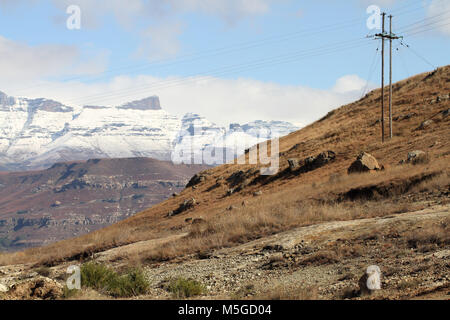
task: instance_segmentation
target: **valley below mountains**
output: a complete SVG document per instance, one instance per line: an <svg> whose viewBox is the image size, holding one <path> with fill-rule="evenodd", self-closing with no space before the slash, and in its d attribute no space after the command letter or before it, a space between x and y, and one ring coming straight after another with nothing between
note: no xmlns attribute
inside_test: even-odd
<svg viewBox="0 0 450 320"><path fill-rule="evenodd" d="M193 174L207 167L200 165L176 165L170 162L144 158L130 158L126 159L96 159L80 162L57 163L47 170L37 171L0 173L0 251L14 251L30 247L40 246L93 231L111 225L170 197L174 193L182 190Z"/></svg>

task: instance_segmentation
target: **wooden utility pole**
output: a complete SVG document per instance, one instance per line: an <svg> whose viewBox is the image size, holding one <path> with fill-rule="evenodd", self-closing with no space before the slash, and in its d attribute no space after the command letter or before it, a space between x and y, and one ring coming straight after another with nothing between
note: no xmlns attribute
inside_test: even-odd
<svg viewBox="0 0 450 320"><path fill-rule="evenodd" d="M385 130L384 119L384 68L384 57L385 59L384 50L385 30L385 18L386 14L384 11L382 14L382 32L381 36L382 42L382 65L381 86L381 115L382 135L382 142L386 141L385 140L385 135L384 128Z"/></svg>
<svg viewBox="0 0 450 320"><path fill-rule="evenodd" d="M392 140L393 135L392 114L392 40L401 38L392 33L392 15L389 15L390 23L390 30L388 35L385 31L385 19L386 13L382 12L382 33L374 35L378 38L382 40L382 60L381 83L381 115L382 137L382 142L386 141L385 140L384 110L384 68L385 70L384 63L384 40L389 38L390 44L390 58L389 65L390 63L389 82L389 136Z"/></svg>
<svg viewBox="0 0 450 320"><path fill-rule="evenodd" d="M390 23L389 42L390 40L390 56L389 85L389 133L390 138L391 140L393 136L392 119L392 42L393 38L392 29L392 15L389 15Z"/></svg>

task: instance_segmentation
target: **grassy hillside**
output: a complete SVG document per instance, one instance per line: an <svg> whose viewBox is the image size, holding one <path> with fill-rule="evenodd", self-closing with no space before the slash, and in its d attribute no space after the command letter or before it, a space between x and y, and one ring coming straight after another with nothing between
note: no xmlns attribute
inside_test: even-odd
<svg viewBox="0 0 450 320"><path fill-rule="evenodd" d="M450 156L450 131L448 111L450 107L450 65L431 72L418 75L395 84L393 105L394 111L394 138L381 144L380 113L380 90L373 91L360 100L337 109L329 113L320 120L280 140L280 172L274 176L259 176L259 166L228 164L204 171L202 181L193 187L188 187L178 195L117 224L81 237L60 242L46 247L0 256L0 264L27 263L53 265L65 260L86 260L94 253L136 242L154 239L171 239L158 246L143 246L137 251L124 251L119 258L132 263L151 263L181 258L193 254L199 255L206 254L215 248L230 247L300 226L311 225L326 221L343 221L388 215L422 209L431 201L447 205L450 182L450 170L448 165ZM288 159L296 158L303 164L305 158L329 150L336 154L335 160L322 167L309 171L298 170L294 172L289 171ZM372 154L386 169L377 172L352 175L347 175L347 169L361 151ZM429 161L416 165L399 163L412 150L424 150L428 155ZM176 215L169 216L169 212L176 212L185 201L193 198L196 202L192 207ZM238 185L241 190L231 193ZM201 218L195 225L192 220ZM306 107L299 105L299 112Z"/></svg>

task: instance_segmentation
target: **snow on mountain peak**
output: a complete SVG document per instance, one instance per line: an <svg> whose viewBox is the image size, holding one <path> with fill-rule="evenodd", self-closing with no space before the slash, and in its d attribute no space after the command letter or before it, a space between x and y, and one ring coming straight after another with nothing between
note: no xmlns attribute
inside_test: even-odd
<svg viewBox="0 0 450 320"><path fill-rule="evenodd" d="M59 161L86 160L92 158L113 158L150 157L162 160L171 160L178 149L186 149L200 155L206 147L236 141L241 142L245 140L253 144L267 139L275 131L283 135L298 129L290 123L275 121L256 121L242 125L232 125L229 130L212 123L203 116L193 113L187 113L181 119L161 109L159 98L154 96L124 104L117 107L85 106L79 110L52 100L42 98L38 99L14 98L0 92L0 167L9 170L22 170L48 167Z"/></svg>

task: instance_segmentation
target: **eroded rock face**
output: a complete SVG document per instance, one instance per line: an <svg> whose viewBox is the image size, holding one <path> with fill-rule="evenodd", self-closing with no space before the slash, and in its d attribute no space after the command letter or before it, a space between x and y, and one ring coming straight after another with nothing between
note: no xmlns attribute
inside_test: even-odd
<svg viewBox="0 0 450 320"><path fill-rule="evenodd" d="M191 199L187 199L182 203L180 205L175 211L171 211L169 214L169 216L171 216L179 214L190 209L194 208L198 203L195 198L189 198Z"/></svg>
<svg viewBox="0 0 450 320"><path fill-rule="evenodd" d="M188 187L192 187L197 185L205 181L206 179L206 175L201 173L197 174L195 174L190 180L186 186L188 189Z"/></svg>
<svg viewBox="0 0 450 320"><path fill-rule="evenodd" d="M348 173L350 174L355 173L361 173L365 172L381 170L381 168L377 161L375 157L371 156L373 155L363 152L362 153L358 155L357 160L352 163L348 169Z"/></svg>
<svg viewBox="0 0 450 320"><path fill-rule="evenodd" d="M63 295L63 289L62 285L55 281L51 279L43 277L19 283L13 285L8 292L8 298L22 300L36 300L34 299L53 300L58 298Z"/></svg>

